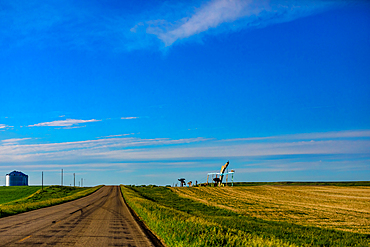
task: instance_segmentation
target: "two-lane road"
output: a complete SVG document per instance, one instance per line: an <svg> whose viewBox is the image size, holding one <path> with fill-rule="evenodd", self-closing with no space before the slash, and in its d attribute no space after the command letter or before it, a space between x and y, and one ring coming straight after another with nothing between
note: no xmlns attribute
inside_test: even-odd
<svg viewBox="0 0 370 247"><path fill-rule="evenodd" d="M137 223L132 216L123 200L119 186L105 186L89 196L70 202L59 205L28 212L0 219L0 246L154 246Z"/></svg>

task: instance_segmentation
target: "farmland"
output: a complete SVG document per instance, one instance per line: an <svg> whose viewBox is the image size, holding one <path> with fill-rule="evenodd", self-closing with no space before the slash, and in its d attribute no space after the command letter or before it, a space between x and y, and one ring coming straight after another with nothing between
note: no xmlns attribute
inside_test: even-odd
<svg viewBox="0 0 370 247"><path fill-rule="evenodd" d="M65 202L77 199L81 197L85 196L94 192L102 186L90 187L82 187L84 188L77 187L55 186L50 186L43 189L35 187L20 186L18 187L5 187L1 188L0 192L5 192L0 195L4 194L4 198L1 196L3 203L0 204L0 217L8 216L41 208L59 204ZM4 193L7 192L12 192L13 194L11 197L10 193Z"/></svg>
<svg viewBox="0 0 370 247"><path fill-rule="evenodd" d="M370 240L370 213L368 207L370 203L370 187L352 186L345 187L333 186L275 186L266 185L262 186L224 187L215 187L170 188L149 186L143 187L125 186L121 187L124 197L130 206L147 225L168 246L370 246Z"/></svg>
<svg viewBox="0 0 370 247"><path fill-rule="evenodd" d="M227 209L243 215L267 220L282 221L303 225L307 225L330 228L341 230L370 234L370 187L348 187L326 186L254 186L252 187L235 187L213 188L208 187L196 188L173 188L173 191L177 193L180 197L185 197L211 205Z"/></svg>

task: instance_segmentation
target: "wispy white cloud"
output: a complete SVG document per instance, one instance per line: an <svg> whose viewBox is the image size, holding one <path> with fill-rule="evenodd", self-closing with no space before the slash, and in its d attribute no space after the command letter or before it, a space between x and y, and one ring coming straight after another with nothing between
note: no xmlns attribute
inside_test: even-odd
<svg viewBox="0 0 370 247"><path fill-rule="evenodd" d="M269 136L271 137L258 137L242 138L236 138L223 140L221 141L230 142L247 141L258 141L271 139L275 139L277 137L273 136Z"/></svg>
<svg viewBox="0 0 370 247"><path fill-rule="evenodd" d="M9 1L0 4L0 43L9 46L21 46L25 44L34 44L38 46L49 46L68 47L72 49L101 49L115 51L125 51L135 49L169 46L180 40L187 40L191 37L196 37L202 34L217 34L244 29L259 28L276 23L286 22L323 11L333 6L341 5L344 1L324 0L308 0L296 1L274 0L221 0L199 1L174 1L157 4L149 4L140 12L129 13L125 7L119 11L110 9L109 5L89 3L89 8L85 8L82 3L68 0L61 2L55 1L47 3L31 0L25 2Z"/></svg>
<svg viewBox="0 0 370 247"><path fill-rule="evenodd" d="M58 120L50 122L46 122L30 125L27 126L30 127L39 127L46 126L63 127L69 127L81 124L81 123L98 122L102 120L90 119L92 120L85 120L71 119L67 119L65 120Z"/></svg>
<svg viewBox="0 0 370 247"><path fill-rule="evenodd" d="M121 117L121 119L127 120L132 119L137 119L140 117Z"/></svg>
<svg viewBox="0 0 370 247"><path fill-rule="evenodd" d="M277 155L296 155L319 154L334 154L369 153L370 147L370 140L360 141L352 141L348 140L344 141L331 141L310 142L290 142L270 143L246 144L224 145L220 143L209 142L201 147L171 147L151 149L147 148L143 149L122 150L118 150L106 152L96 152L95 155L102 156L109 155L109 157L116 159L150 160L187 159L222 158L226 159L240 157L266 156Z"/></svg>
<svg viewBox="0 0 370 247"><path fill-rule="evenodd" d="M184 39L207 31L212 30L216 33L224 32L243 29L259 28L276 23L287 22L299 18L314 14L340 4L340 1L317 0L304 1L258 0L212 0L197 8L196 8L193 14L176 19L174 15L171 20L161 19L152 20L144 22L142 21L132 28L131 31L137 33L141 26L146 26L146 33L155 35L168 47L178 40ZM176 12L175 8L173 11Z"/></svg>
<svg viewBox="0 0 370 247"><path fill-rule="evenodd" d="M346 131L336 131L320 133L311 133L297 134L281 136L281 138L292 139L324 139L345 138L365 138L370 137L370 130L348 130Z"/></svg>
<svg viewBox="0 0 370 247"><path fill-rule="evenodd" d="M85 125L78 125L76 126L70 126L58 128L55 129L74 129L83 128L87 126Z"/></svg>
<svg viewBox="0 0 370 247"><path fill-rule="evenodd" d="M233 142L229 140L218 140L203 138L173 139L162 138L148 139L143 139L130 137L116 138L110 138L72 142L40 144L20 145L19 143L12 145L0 145L0 163L5 162L52 162L50 161L71 163L80 162L89 162L93 163L100 162L120 162L141 161L146 162L161 161L192 160L222 158L223 159L247 157L294 155L365 154L370 156L370 142L369 138L353 138L349 135L342 133L342 136L346 136L349 138L341 139L328 139L315 141L295 140L284 139L260 142L250 142L249 140ZM325 137L325 132L321 134ZM361 136L368 135L355 134Z"/></svg>
<svg viewBox="0 0 370 247"><path fill-rule="evenodd" d="M266 4L265 1L260 1L261 5L252 7L253 1L249 0L215 0L209 2L201 7L190 17L185 17L180 20L176 20L177 23L168 23L165 21L153 21L147 22L149 25L146 32L156 35L168 46L175 42L176 40L186 38L205 31L210 28L214 28L225 22L232 22L242 17L252 15L257 15L263 10L263 6Z"/></svg>
<svg viewBox="0 0 370 247"><path fill-rule="evenodd" d="M108 138L117 137L121 137L126 136L133 135L136 133L131 133L129 134L123 134L115 135L103 136L103 138Z"/></svg>
<svg viewBox="0 0 370 247"><path fill-rule="evenodd" d="M213 171L229 159L232 164L232 169L236 169L238 176L245 178L250 174L278 172L282 173L302 171L370 171L370 138L366 129L361 131L314 133L320 139L312 140L310 134L298 134L293 138L257 138L252 138L220 140L205 138L170 139L164 138L145 139L115 135L102 139L56 143L22 144L27 138L11 139L0 141L0 167L6 172L14 167L25 170L57 172L62 167L80 171L98 172L111 171L132 171L136 178L127 183L137 183L140 176L155 176L160 173L176 177L187 175L194 180L202 181L206 173ZM300 135L304 139L296 139ZM307 179L314 179L308 175ZM322 178L319 175L316 179Z"/></svg>
<svg viewBox="0 0 370 247"><path fill-rule="evenodd" d="M17 143L21 141L29 140L32 138L13 138L9 139L1 140L2 143L10 143L14 144L12 143Z"/></svg>
<svg viewBox="0 0 370 247"><path fill-rule="evenodd" d="M0 160L5 161L5 159L13 159L17 160L25 158L45 158L68 159L74 157L80 159L87 159L95 157L100 157L105 159L109 159L111 154L113 154L118 150L129 150L144 146L148 147L149 149L154 148L157 146L183 144L205 141L209 139L201 138L196 138L180 139L174 140L165 138L147 139L134 138L112 138L93 140L71 142L40 144L4 146L5 145L0 145ZM69 157L65 156L66 154L70 155Z"/></svg>
<svg viewBox="0 0 370 247"><path fill-rule="evenodd" d="M345 131L336 131L316 133L305 133L293 134L274 136L261 137L243 138L238 138L222 140L223 141L234 142L253 141L276 140L311 140L332 139L355 138L366 138L370 137L370 131L368 130L347 130Z"/></svg>
<svg viewBox="0 0 370 247"><path fill-rule="evenodd" d="M0 131L2 129L11 128L14 126L9 126L4 124L0 124Z"/></svg>
<svg viewBox="0 0 370 247"><path fill-rule="evenodd" d="M299 156L295 155L291 156L288 155L279 157L275 156L267 156L245 159L244 161L240 160L243 165L238 168L238 172L247 173L276 172L303 171L308 170L325 171L354 171L358 170L369 171L370 169L369 163L370 159L370 155L343 154L323 155L311 155Z"/></svg>

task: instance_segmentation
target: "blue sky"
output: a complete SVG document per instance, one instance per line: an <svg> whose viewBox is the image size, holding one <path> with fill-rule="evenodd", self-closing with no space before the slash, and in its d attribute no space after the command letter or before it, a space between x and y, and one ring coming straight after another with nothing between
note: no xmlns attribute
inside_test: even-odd
<svg viewBox="0 0 370 247"><path fill-rule="evenodd" d="M46 3L42 1L0 1L0 174L0 184L5 184L5 174L17 169L30 176L30 184L40 184L43 170L46 184L60 184L60 170L64 169L64 184L71 184L74 172L78 181L83 177L85 185L108 184L174 184L180 176L192 181L205 182L207 172L216 172L227 160L235 171L235 181L318 181L369 180L370 170L370 5L367 1L268 1L246 0L174 1L69 1Z"/></svg>

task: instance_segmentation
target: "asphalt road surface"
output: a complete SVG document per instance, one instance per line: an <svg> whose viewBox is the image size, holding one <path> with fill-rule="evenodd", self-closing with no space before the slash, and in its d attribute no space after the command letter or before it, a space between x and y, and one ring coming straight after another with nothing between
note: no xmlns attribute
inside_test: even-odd
<svg viewBox="0 0 370 247"><path fill-rule="evenodd" d="M118 186L105 186L89 196L74 201L50 207L36 210L4 218L0 218L0 246L91 246L155 246L149 239L142 229L135 220L124 202Z"/></svg>

